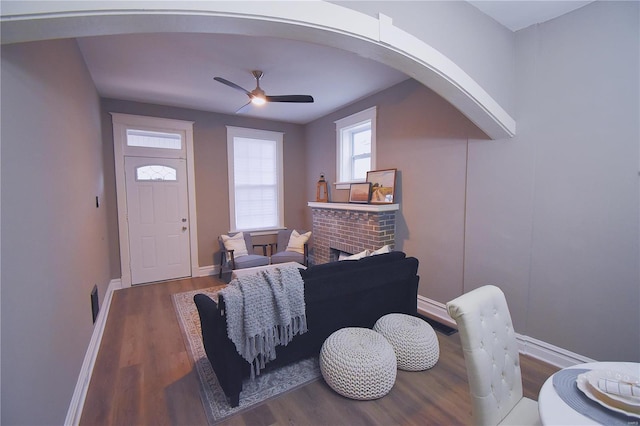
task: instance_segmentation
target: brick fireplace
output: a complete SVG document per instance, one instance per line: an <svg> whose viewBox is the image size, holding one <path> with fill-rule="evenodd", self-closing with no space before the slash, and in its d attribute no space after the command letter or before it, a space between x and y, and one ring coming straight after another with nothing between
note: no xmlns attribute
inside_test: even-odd
<svg viewBox="0 0 640 426"><path fill-rule="evenodd" d="M395 242L395 226L396 212L399 208L399 204L385 204L379 205L361 204L308 202L312 212L313 253L312 264L321 264L337 260L339 252L354 254L365 250L375 250L385 245L390 245L393 249Z"/></svg>

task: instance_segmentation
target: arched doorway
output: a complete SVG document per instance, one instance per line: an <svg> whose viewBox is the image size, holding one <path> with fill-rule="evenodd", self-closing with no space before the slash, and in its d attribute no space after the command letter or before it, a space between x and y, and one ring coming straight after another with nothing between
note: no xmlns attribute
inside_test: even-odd
<svg viewBox="0 0 640 426"><path fill-rule="evenodd" d="M66 3L52 2L11 2L3 6L2 27L2 43L9 43L49 39L145 32L200 32L280 37L317 43L352 51L401 71L433 90L457 108L492 139L511 138L516 130L515 120L470 76L445 56L421 40L394 26L390 18L382 15L377 19L359 12L326 2L192 2L145 2L146 9L140 10L132 3L118 3L86 2L78 4L81 10L69 10Z"/></svg>

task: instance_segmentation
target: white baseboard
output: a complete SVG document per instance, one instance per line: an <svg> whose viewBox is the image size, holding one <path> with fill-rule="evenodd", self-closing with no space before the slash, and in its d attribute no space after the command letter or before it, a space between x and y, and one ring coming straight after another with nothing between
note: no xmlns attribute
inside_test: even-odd
<svg viewBox="0 0 640 426"><path fill-rule="evenodd" d="M428 316L440 321L442 323L449 326L457 329L457 326L454 320L448 315L445 304L432 300L418 294L418 303L417 310L428 314Z"/></svg>
<svg viewBox="0 0 640 426"><path fill-rule="evenodd" d="M565 368L571 366L582 363L592 362L596 362L596 360L575 353L528 336L516 334L518 340L520 352L561 368Z"/></svg>
<svg viewBox="0 0 640 426"><path fill-rule="evenodd" d="M219 267L214 265L210 265L208 266L200 267L198 273L200 274L197 276L201 277L215 275L219 274L218 273L218 269Z"/></svg>
<svg viewBox="0 0 640 426"><path fill-rule="evenodd" d="M103 304L98 313L91 338L80 372L64 424L67 426L78 425L80 420L91 377L100 345L106 323L112 298L113 292L122 287L121 279L115 279L110 281L105 294L105 298Z"/></svg>
<svg viewBox="0 0 640 426"><path fill-rule="evenodd" d="M595 360L586 357L525 335L516 334L519 346L519 351L522 353L561 368L567 367L581 363L588 362L594 362ZM445 304L432 300L418 294L418 310L443 323L454 328L457 328L455 321L448 315Z"/></svg>

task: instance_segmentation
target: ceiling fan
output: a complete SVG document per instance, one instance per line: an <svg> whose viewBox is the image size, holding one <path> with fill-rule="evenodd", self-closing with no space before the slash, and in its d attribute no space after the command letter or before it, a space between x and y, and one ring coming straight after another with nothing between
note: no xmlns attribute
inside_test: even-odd
<svg viewBox="0 0 640 426"><path fill-rule="evenodd" d="M228 86L244 93L249 97L250 101L238 110L239 113L245 107L250 104L258 105L262 105L268 102L306 103L313 103L314 101L313 97L309 95L287 95L267 96L260 86L260 80L263 76L263 72L259 70L254 70L252 73L256 80L256 89L249 91L234 83L221 77L214 77L215 80Z"/></svg>

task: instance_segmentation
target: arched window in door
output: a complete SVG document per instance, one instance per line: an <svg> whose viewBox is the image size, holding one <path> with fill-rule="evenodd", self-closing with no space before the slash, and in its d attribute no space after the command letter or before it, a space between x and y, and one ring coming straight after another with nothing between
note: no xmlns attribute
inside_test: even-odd
<svg viewBox="0 0 640 426"><path fill-rule="evenodd" d="M177 173L176 169L168 166L160 165L148 165L144 166L136 167L136 181L177 181Z"/></svg>

